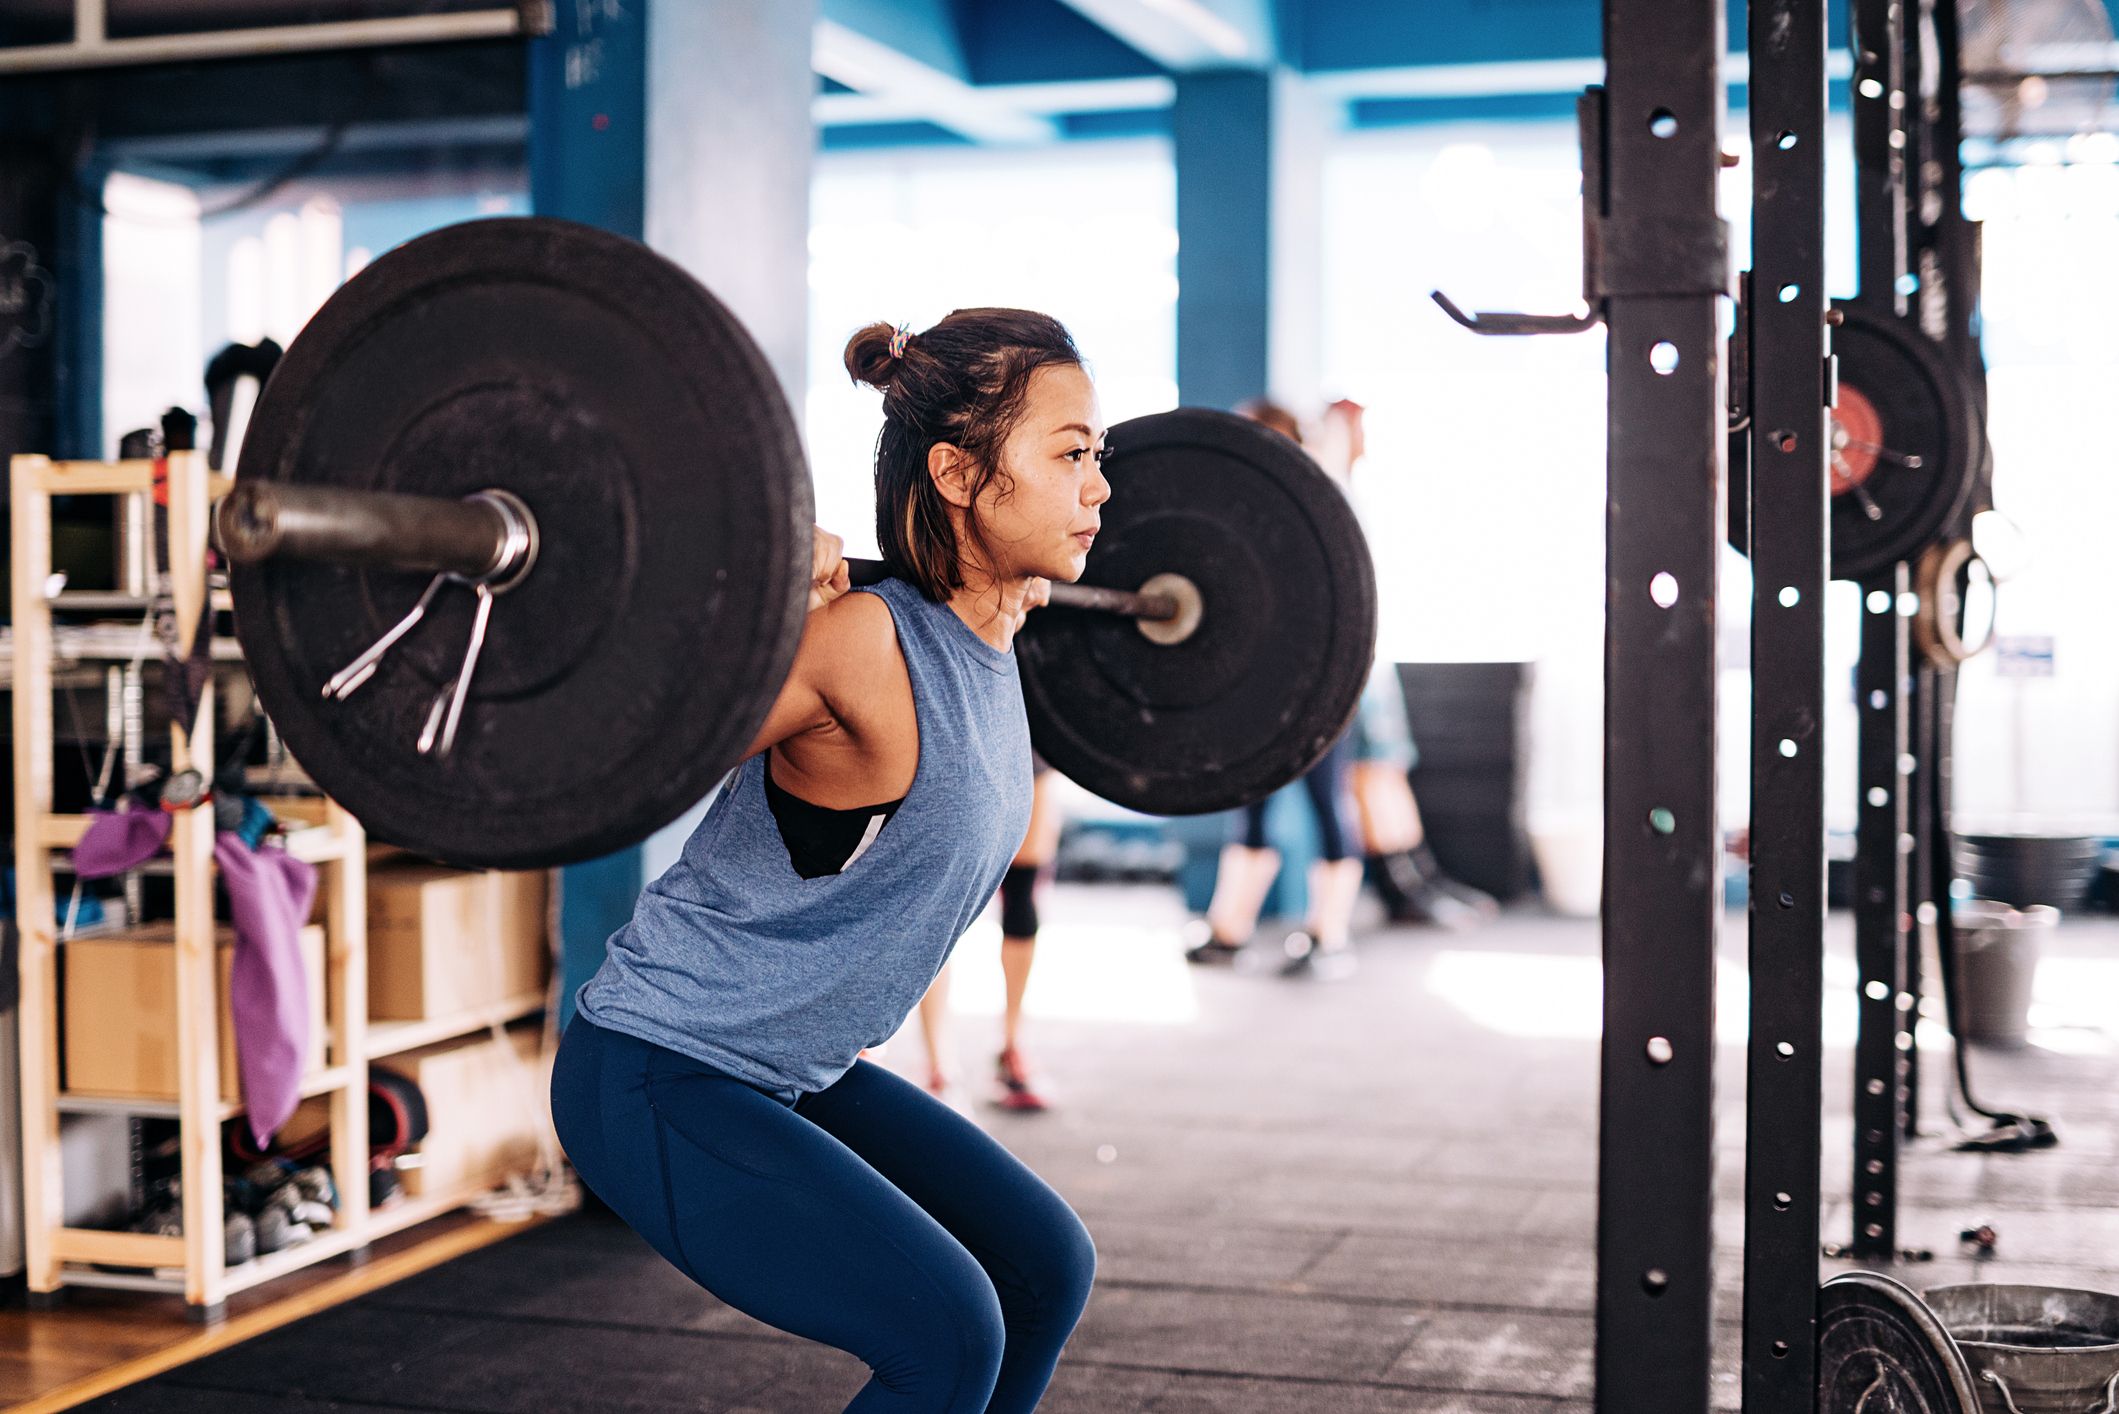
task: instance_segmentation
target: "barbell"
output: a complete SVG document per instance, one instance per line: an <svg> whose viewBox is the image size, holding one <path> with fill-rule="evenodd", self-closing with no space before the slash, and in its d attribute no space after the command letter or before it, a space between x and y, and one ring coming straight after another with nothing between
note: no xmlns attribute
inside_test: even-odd
<svg viewBox="0 0 2119 1414"><path fill-rule="evenodd" d="M802 629L810 568L812 491L792 413L763 354L729 310L680 268L635 242L592 228L541 218L503 218L447 227L383 254L324 303L271 375L250 418L235 484L216 514L241 640L261 704L311 778L383 839L454 864L537 868L593 858L642 839L695 805L742 758L784 682ZM1015 640L1032 736L1046 760L1096 794L1149 814L1203 813L1256 801L1312 766L1350 723L1373 657L1377 611L1373 567L1350 505L1312 460L1280 434L1220 411L1178 408L1110 428L1104 469L1114 488L1081 585L1060 584ZM853 578L871 582L884 567L857 561Z"/></svg>

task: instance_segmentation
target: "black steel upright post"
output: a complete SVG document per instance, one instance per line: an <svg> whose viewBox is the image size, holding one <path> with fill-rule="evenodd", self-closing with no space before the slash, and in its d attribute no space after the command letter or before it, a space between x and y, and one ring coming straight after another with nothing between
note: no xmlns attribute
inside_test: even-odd
<svg viewBox="0 0 2119 1414"><path fill-rule="evenodd" d="M1896 1223L1900 1142L1916 1127L1917 1059L1913 1046L1920 983L1916 911L1932 891L1925 869L1914 884L1912 865L1929 863L1948 842L1932 837L1930 774L1948 743L1932 730L1914 735L1913 723L1933 710L1915 689L1910 652L1911 572L1903 562L1862 581L1863 621L1857 683L1860 731L1855 926L1859 997L1855 1065L1852 1244L1856 1256L1892 1260L1900 1254ZM1956 25L1947 0L1853 0L1854 114L1861 302L1947 344L1963 320L1953 305L1951 270L1963 250L1957 151Z"/></svg>
<svg viewBox="0 0 2119 1414"><path fill-rule="evenodd" d="M1724 9L1718 0L1605 0L1606 81L1600 122L1602 163L1596 210L1609 377L1603 934L1604 986L1597 1279L1597 1407L1606 1414L1703 1414L1709 1404L1712 1285L1713 1103L1715 938L1720 911L1720 838L1716 810L1715 618L1726 442L1720 306L1729 284L1726 232L1717 208L1723 112Z"/></svg>
<svg viewBox="0 0 2119 1414"><path fill-rule="evenodd" d="M1754 206L1748 326L1750 397L1749 553L1754 579L1752 622L1752 763L1749 938L1751 994L1747 1103L1743 1406L1748 1414L1810 1414L1816 1395L1815 1315L1820 1233L1823 947L1826 898L1824 808L1825 602L1829 549L1824 191L1826 0L1753 0L1748 15Z"/></svg>
<svg viewBox="0 0 2119 1414"><path fill-rule="evenodd" d="M1851 38L1854 50L1853 105L1858 235L1857 263L1861 298L1893 313L1902 315L1907 308L1903 278L1908 270L1907 124L1905 82L1906 34L1902 0L1853 0Z"/></svg>
<svg viewBox="0 0 2119 1414"><path fill-rule="evenodd" d="M1863 604L1857 689L1859 697L1858 777L1861 793L1857 829L1855 924L1859 992L1854 1104L1853 1248L1857 1256L1891 1259L1897 1255L1896 1203L1899 1145L1902 1129L1904 963L1908 930L1909 778L1915 764L1909 749L1909 618L1902 610L1910 594L1910 572L1902 562L1862 582Z"/></svg>
<svg viewBox="0 0 2119 1414"><path fill-rule="evenodd" d="M1902 985L1896 1001L1901 1029L1916 1042L1918 1011L1925 984L1924 952L1928 921L1935 905L1933 878L1936 852L1940 844L1933 826L1939 740L1936 734L1935 699L1938 678L1933 667L1915 647L1906 686L1914 771L1907 782L1909 851L1907 875L1906 908L1909 920L1903 948ZM1921 1064L1916 1043L1900 1050L1899 1117L1901 1136L1909 1141L1920 1137Z"/></svg>

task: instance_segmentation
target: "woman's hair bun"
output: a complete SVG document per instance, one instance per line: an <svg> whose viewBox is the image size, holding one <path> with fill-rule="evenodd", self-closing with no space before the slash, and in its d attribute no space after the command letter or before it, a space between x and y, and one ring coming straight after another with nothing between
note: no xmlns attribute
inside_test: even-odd
<svg viewBox="0 0 2119 1414"><path fill-rule="evenodd" d="M896 330L890 323L876 322L863 327L851 336L844 351L844 365L853 381L887 390L902 361L902 356L891 352Z"/></svg>

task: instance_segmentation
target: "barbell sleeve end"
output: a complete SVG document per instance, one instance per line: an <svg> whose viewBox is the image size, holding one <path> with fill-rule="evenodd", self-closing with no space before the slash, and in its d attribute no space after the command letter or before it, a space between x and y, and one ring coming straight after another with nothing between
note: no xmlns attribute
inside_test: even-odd
<svg viewBox="0 0 2119 1414"><path fill-rule="evenodd" d="M502 592L519 582L537 558L538 525L526 504L509 492L489 489L461 499L368 491L252 479L237 481L219 505L213 520L221 548L231 561L248 565L278 556L444 574Z"/></svg>

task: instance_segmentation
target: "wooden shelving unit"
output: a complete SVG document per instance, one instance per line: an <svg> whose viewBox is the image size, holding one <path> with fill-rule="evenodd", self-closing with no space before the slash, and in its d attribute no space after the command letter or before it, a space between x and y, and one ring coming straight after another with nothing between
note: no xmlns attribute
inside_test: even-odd
<svg viewBox="0 0 2119 1414"><path fill-rule="evenodd" d="M335 1226L306 1243L230 1268L224 1265L221 1130L242 1108L220 1097L213 818L210 804L177 815L169 842L175 898L178 1096L172 1102L61 1091L58 983L61 940L53 875L88 826L88 816L53 813L54 611L145 613L151 601L136 595L51 592L51 500L54 495L149 495L166 486L169 532L168 586L182 634L196 626L207 589L206 550L209 509L230 481L209 471L202 453L171 454L160 482L155 461L68 462L18 455L11 462L15 849L21 985L20 1025L26 1276L33 1300L72 1284L177 1292L204 1318L217 1318L228 1296L465 1205L501 1174L371 1210L368 1204L368 1062L534 1014L546 1004L542 992L514 997L497 1006L431 1021L371 1023L367 1019L366 888L370 847L358 822L334 802L314 797L272 798L289 853L319 866L325 930L326 1061L303 1085L304 1097L329 1096L332 1173L340 1199ZM164 1236L66 1226L60 1143L61 1118L69 1113L176 1119L180 1131L183 1234ZM213 686L207 683L195 738L172 726L172 769L213 771ZM240 658L214 644L215 660Z"/></svg>

